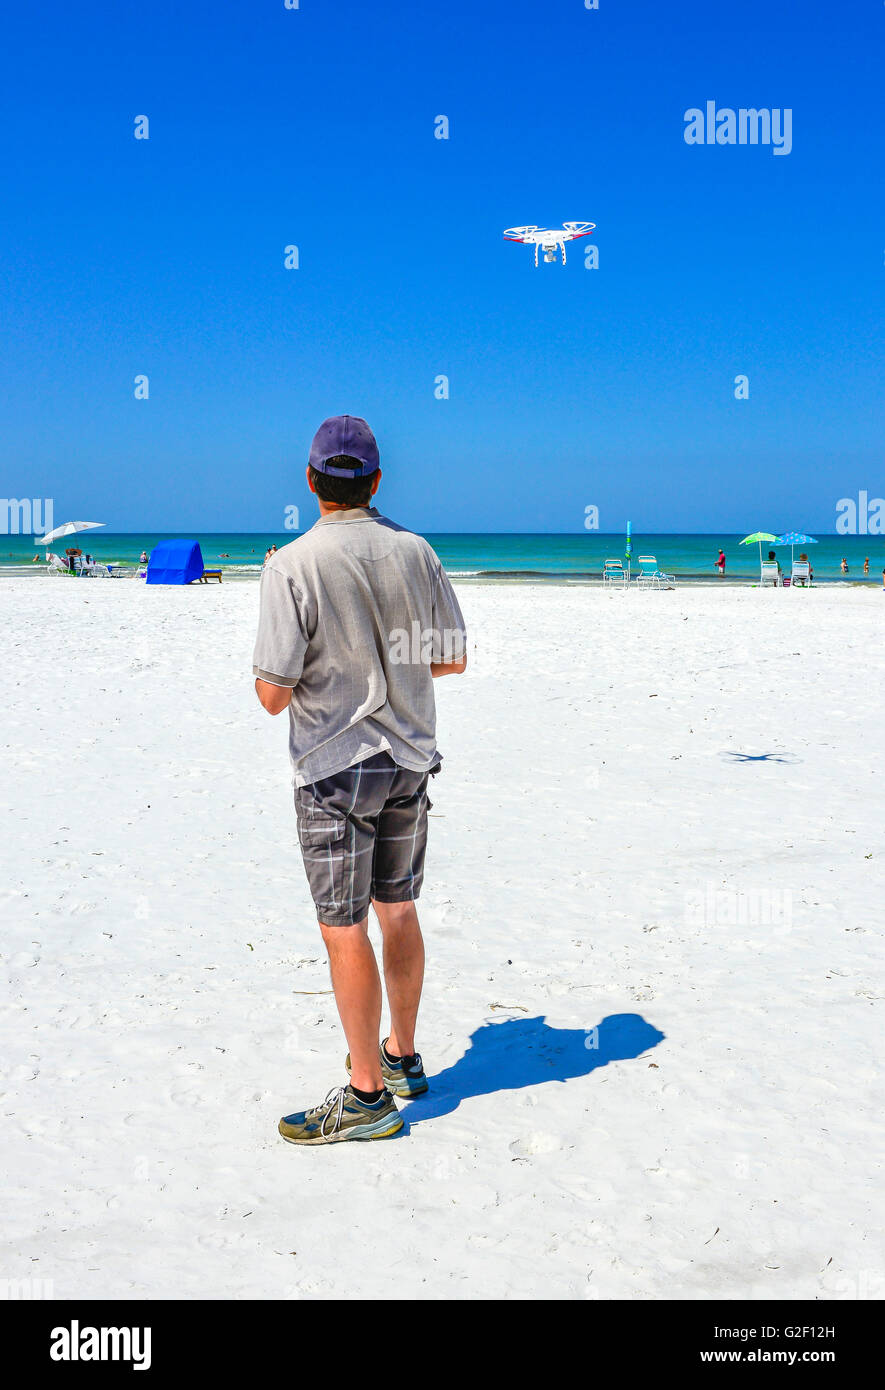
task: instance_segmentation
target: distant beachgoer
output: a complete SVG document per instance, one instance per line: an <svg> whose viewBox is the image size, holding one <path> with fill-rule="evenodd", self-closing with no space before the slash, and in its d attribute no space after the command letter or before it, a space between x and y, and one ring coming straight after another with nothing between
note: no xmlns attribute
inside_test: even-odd
<svg viewBox="0 0 885 1390"><path fill-rule="evenodd" d="M777 559L775 551L770 550L767 557L769 562L773 562L777 564L777 569L778 577L780 578L782 574L782 569L780 563Z"/></svg>
<svg viewBox="0 0 885 1390"><path fill-rule="evenodd" d="M807 563L809 567L809 575L808 573L809 583L813 580L813 569L809 560L807 553L802 553L800 556L800 562Z"/></svg>
<svg viewBox="0 0 885 1390"><path fill-rule="evenodd" d="M849 571L848 566L847 559L843 557L841 561L840 569L843 574L848 574Z"/></svg>
<svg viewBox="0 0 885 1390"><path fill-rule="evenodd" d="M863 570L864 575L869 575L869 557L866 557L864 561Z"/></svg>
<svg viewBox="0 0 885 1390"><path fill-rule="evenodd" d="M265 565L270 557L277 552L277 546L273 542L268 548L265 555L264 560Z"/></svg>
<svg viewBox="0 0 885 1390"><path fill-rule="evenodd" d="M33 558L32 563L38 563L40 559L40 557L39 553L35 554Z"/></svg>
<svg viewBox="0 0 885 1390"><path fill-rule="evenodd" d="M148 563L148 556L146 550L143 549L140 555L139 560L140 564Z"/></svg>
<svg viewBox="0 0 885 1390"><path fill-rule="evenodd" d="M716 563L716 567L720 575L724 576L726 563L726 557L721 547L719 553Z"/></svg>

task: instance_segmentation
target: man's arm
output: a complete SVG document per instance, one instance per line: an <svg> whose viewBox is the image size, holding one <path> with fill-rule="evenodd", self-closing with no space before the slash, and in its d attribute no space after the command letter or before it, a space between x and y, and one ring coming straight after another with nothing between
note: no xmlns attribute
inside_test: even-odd
<svg viewBox="0 0 885 1390"><path fill-rule="evenodd" d="M292 687L276 685L257 677L255 683L255 689L260 702L265 710L272 715L277 715L287 709L291 701Z"/></svg>
<svg viewBox="0 0 885 1390"><path fill-rule="evenodd" d="M299 597L293 582L272 556L265 565L261 576L259 621L252 666L256 693L264 709L272 715L280 714L290 706L293 689L301 679L305 654L308 644Z"/></svg>
<svg viewBox="0 0 885 1390"><path fill-rule="evenodd" d="M462 674L466 669L467 664L465 623L454 590L438 558L434 555L436 563L436 587L433 599L432 620L434 637L431 655L441 657L438 661L431 660L430 667L431 676L435 678L453 674Z"/></svg>
<svg viewBox="0 0 885 1390"><path fill-rule="evenodd" d="M460 660L449 662L431 663L430 668L431 676L435 678L452 674L461 674L465 671L467 664L467 659L466 654Z"/></svg>

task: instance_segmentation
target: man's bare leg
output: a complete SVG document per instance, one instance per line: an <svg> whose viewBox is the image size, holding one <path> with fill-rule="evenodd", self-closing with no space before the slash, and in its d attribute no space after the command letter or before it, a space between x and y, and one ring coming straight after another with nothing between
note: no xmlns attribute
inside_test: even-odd
<svg viewBox="0 0 885 1390"><path fill-rule="evenodd" d="M388 1049L393 1056L412 1055L415 1051L415 1029L424 976L425 951L414 901L391 903L374 901L373 905L378 916L383 936L383 965L391 1022Z"/></svg>
<svg viewBox="0 0 885 1390"><path fill-rule="evenodd" d="M381 1090L384 1086L380 1065L379 1044L381 1009L381 984L374 952L368 936L368 918L351 926L331 926L321 922L320 929L328 952L331 977L337 1006L351 1056L351 1084L360 1090L370 1092Z"/></svg>

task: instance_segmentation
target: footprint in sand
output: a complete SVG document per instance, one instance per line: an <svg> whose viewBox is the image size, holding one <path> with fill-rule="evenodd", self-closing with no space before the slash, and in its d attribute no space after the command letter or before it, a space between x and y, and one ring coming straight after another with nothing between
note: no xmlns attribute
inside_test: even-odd
<svg viewBox="0 0 885 1390"><path fill-rule="evenodd" d="M209 1232L198 1237L197 1242L201 1247L210 1250L222 1250L227 1249L237 1244L242 1236L229 1236L219 1232Z"/></svg>
<svg viewBox="0 0 885 1390"><path fill-rule="evenodd" d="M334 1292L334 1285L329 1281L322 1278L304 1280L297 1284L286 1286L282 1297L291 1300L296 1300L304 1297L308 1298L325 1297Z"/></svg>
<svg viewBox="0 0 885 1390"><path fill-rule="evenodd" d="M516 1140L510 1144L509 1150L515 1157L526 1158L558 1151L561 1147L561 1141L557 1136L547 1133L535 1132Z"/></svg>
<svg viewBox="0 0 885 1390"><path fill-rule="evenodd" d="M179 1105L192 1106L199 1105L203 1097L203 1087L197 1079L190 1079L183 1082L175 1082L169 1092L170 1098L174 1104Z"/></svg>
<svg viewBox="0 0 885 1390"><path fill-rule="evenodd" d="M38 965L40 960L40 956L29 951L20 951L7 959L5 963L10 970L19 970L32 968Z"/></svg>

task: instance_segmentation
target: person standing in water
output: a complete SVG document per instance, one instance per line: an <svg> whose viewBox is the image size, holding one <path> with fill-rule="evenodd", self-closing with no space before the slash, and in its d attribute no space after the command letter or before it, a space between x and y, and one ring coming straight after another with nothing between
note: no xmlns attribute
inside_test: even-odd
<svg viewBox="0 0 885 1390"><path fill-rule="evenodd" d="M716 565L717 570L721 576L724 576L726 563L726 559L724 551L720 546L719 554L717 558Z"/></svg>

